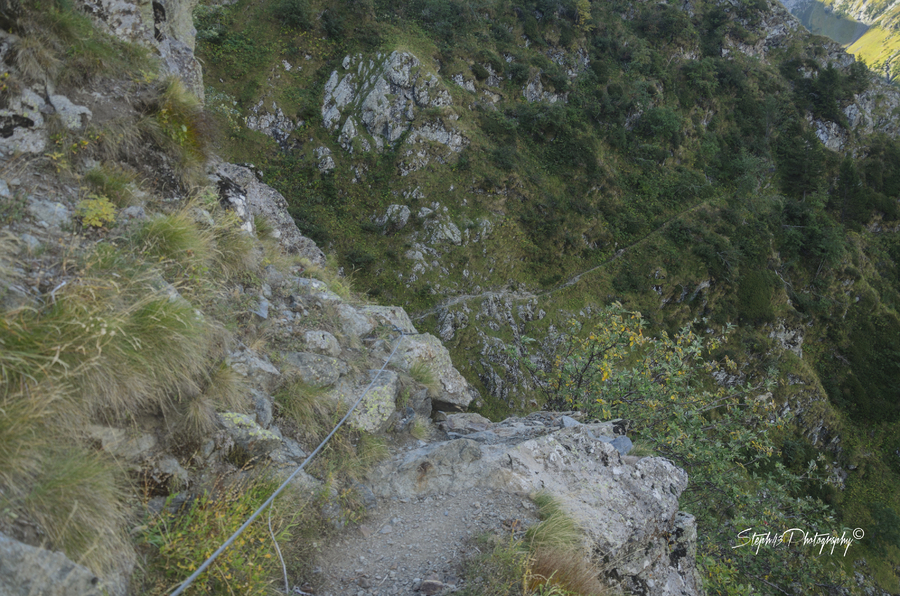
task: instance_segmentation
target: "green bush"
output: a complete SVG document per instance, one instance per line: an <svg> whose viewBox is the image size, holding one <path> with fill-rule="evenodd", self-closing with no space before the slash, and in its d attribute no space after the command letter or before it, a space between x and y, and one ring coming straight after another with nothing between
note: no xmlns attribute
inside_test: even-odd
<svg viewBox="0 0 900 596"><path fill-rule="evenodd" d="M490 75L486 68L477 62L472 65L471 69L476 78L480 81L486 80Z"/></svg>
<svg viewBox="0 0 900 596"><path fill-rule="evenodd" d="M734 388L707 386L710 371L736 369L736 364L726 358L723 362L707 361L703 355L715 351L729 332L700 337L687 326L674 335L649 336L640 313L628 312L617 303L596 313L592 318L572 319L568 331L545 343L538 360L533 353L524 355L520 363L531 371L551 407L576 408L600 419L622 418L633 422L633 437L687 471L690 483L681 497L681 507L698 517L698 559L705 590L712 594L748 593L750 585L766 594L774 586L780 591L798 590L811 594L822 581L840 582L836 569L824 558L812 556L803 549L766 549L734 548L739 533L750 527L760 532L797 527L831 529L834 522L823 503L792 494L803 478L772 459L778 457L774 436L789 420L776 414L774 401L755 398L772 388L774 381L767 378L763 384ZM810 476L815 466L805 468L803 476ZM548 363L538 368L534 362Z"/></svg>
<svg viewBox="0 0 900 596"><path fill-rule="evenodd" d="M304 29L310 29L312 22L312 15L308 0L278 0L273 6L272 10L275 17L284 24L289 27Z"/></svg>
<svg viewBox="0 0 900 596"><path fill-rule="evenodd" d="M883 547L891 546L900 548L900 517L894 509L881 503L868 503L867 507L873 522L870 526L866 535Z"/></svg>
<svg viewBox="0 0 900 596"><path fill-rule="evenodd" d="M513 62L508 65L506 70L511 81L517 85L522 85L527 81L530 71L528 65L520 62Z"/></svg>
<svg viewBox="0 0 900 596"><path fill-rule="evenodd" d="M665 143L678 146L678 138L682 125L681 117L673 111L666 108L651 108L642 115L635 128L635 132L646 139L656 139Z"/></svg>
<svg viewBox="0 0 900 596"><path fill-rule="evenodd" d="M772 299L776 278L771 272L764 271L752 271L742 278L738 287L737 295L739 312L743 320L754 323L771 321L774 317L774 312L772 306Z"/></svg>

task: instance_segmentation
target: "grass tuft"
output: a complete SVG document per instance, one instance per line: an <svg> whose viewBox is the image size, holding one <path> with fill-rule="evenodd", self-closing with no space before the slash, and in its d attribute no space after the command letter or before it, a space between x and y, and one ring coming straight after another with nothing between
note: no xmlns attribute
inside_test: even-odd
<svg viewBox="0 0 900 596"><path fill-rule="evenodd" d="M136 250L164 264L168 270L171 280L194 280L204 274L213 255L214 245L214 236L213 232L200 226L189 209L185 208L175 213L157 216L148 220L135 230L131 237L131 242Z"/></svg>
<svg viewBox="0 0 900 596"><path fill-rule="evenodd" d="M230 279L236 276L258 268L260 259L259 253L256 249L256 244L252 235L240 227L242 221L233 211L220 211L215 218L215 224L213 230L215 245L215 263L218 270L225 278Z"/></svg>
<svg viewBox="0 0 900 596"><path fill-rule="evenodd" d="M181 81L174 77L169 77L158 83L156 97L147 103L146 110L149 117L142 120L141 125L145 133L171 158L175 165L175 173L181 183L188 187L202 184L205 164L210 155L212 139L214 135L212 120L208 118L199 99L185 88Z"/></svg>
<svg viewBox="0 0 900 596"><path fill-rule="evenodd" d="M347 277L342 277L337 273L337 269L332 263L325 267L320 267L311 263L306 258L299 261L304 268L304 275L311 278L317 279L325 283L331 291L346 300L351 298L352 294L352 286L350 281Z"/></svg>
<svg viewBox="0 0 900 596"><path fill-rule="evenodd" d="M263 241L275 240L274 235L275 227L268 218L261 215L255 215L253 221L254 229L258 238Z"/></svg>
<svg viewBox="0 0 900 596"><path fill-rule="evenodd" d="M492 536L483 539L490 551L471 560L467 566L466 575L471 578L469 587L462 592L467 596L580 596L599 596L607 591L599 581L600 571L587 560L583 549L581 532L574 520L565 513L557 499L545 491L531 496L539 508L540 522L529 528L522 539L511 537L505 541Z"/></svg>
<svg viewBox="0 0 900 596"><path fill-rule="evenodd" d="M48 41L47 36L36 33L19 38L14 47L15 57L15 65L20 76L27 81L43 83L55 79L61 67L61 61Z"/></svg>
<svg viewBox="0 0 900 596"><path fill-rule="evenodd" d="M583 551L582 531L573 519L565 512L557 499L547 492L540 492L532 497L539 508L540 522L527 530L524 540L530 552L528 582L532 589L540 587L559 588L565 593L589 595L599 594L604 590L598 579L599 571L587 560Z"/></svg>
<svg viewBox="0 0 900 596"><path fill-rule="evenodd" d="M113 568L118 558L131 549L124 531L126 519L124 487L117 467L102 455L82 448L66 438L66 431L58 424L71 418L72 406L58 385L45 383L41 385L23 385L17 391L0 394L0 494L0 518L17 517L33 524L42 532L49 548L63 551L74 561L87 565L96 573L101 574Z"/></svg>
<svg viewBox="0 0 900 596"><path fill-rule="evenodd" d="M198 314L190 303L176 295L169 295L159 283L158 273L128 263L115 249L101 246L81 269L77 279L72 279L41 308L21 308L0 313L0 374L3 382L14 386L47 380L64 385L83 405L86 412L106 412L116 417L168 405L170 394L178 394L203 373L217 328Z"/></svg>
<svg viewBox="0 0 900 596"><path fill-rule="evenodd" d="M440 396L440 383L430 364L420 360L410 364L406 371L413 380L427 388L429 396L433 398Z"/></svg>
<svg viewBox="0 0 900 596"><path fill-rule="evenodd" d="M136 174L116 163L107 162L93 168L84 174L84 180L95 193L107 197L117 208L123 208L135 204L136 200Z"/></svg>
<svg viewBox="0 0 900 596"><path fill-rule="evenodd" d="M217 409L224 411L241 412L247 408L247 388L246 379L223 361L213 366L207 374L203 384L203 395L207 397Z"/></svg>
<svg viewBox="0 0 900 596"><path fill-rule="evenodd" d="M426 440L431 437L433 430L430 422L427 418L417 415L414 419L410 427L410 432L411 436L419 440Z"/></svg>
<svg viewBox="0 0 900 596"><path fill-rule="evenodd" d="M319 439L332 426L328 426L333 417L334 407L332 403L325 399L327 388L311 385L301 380L297 380L277 390L273 396L276 405L281 416L289 419L296 426L299 435L310 441Z"/></svg>
<svg viewBox="0 0 900 596"><path fill-rule="evenodd" d="M88 83L100 77L121 77L136 76L142 71L153 70L149 51L135 44L123 42L95 28L89 16L73 7L71 2L36 1L21 4L11 29L19 38L15 45L15 62L19 76L34 82L55 82L65 87Z"/></svg>

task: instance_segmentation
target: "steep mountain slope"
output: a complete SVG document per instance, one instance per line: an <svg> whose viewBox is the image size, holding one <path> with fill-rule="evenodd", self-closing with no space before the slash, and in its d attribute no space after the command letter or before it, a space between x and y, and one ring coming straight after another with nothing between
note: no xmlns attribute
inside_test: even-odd
<svg viewBox="0 0 900 596"><path fill-rule="evenodd" d="M196 94L200 70L191 50L190 1L62 2L0 2L0 487L0 593L13 596L170 594L180 585L186 594L272 594L283 579L286 592L384 595L407 592L483 594L482 585L536 592L595 594L625 585L648 595L698 594L695 518L678 510L687 475L665 459L626 455L633 445L621 420L597 424L546 411L496 424L464 410L478 394L460 374L438 338L417 330L401 307L375 306L350 290L348 279L330 268L322 251L293 224L284 196L259 180L259 170L224 162L214 153L215 129ZM443 101L442 88L406 55L392 54L385 74L395 85L409 87L419 105ZM353 547L357 522L374 511L387 516L416 558L399 558L387 525L370 542L382 555L368 563ZM496 547L474 572L457 577L471 554L475 530L494 532ZM239 526L244 533L189 585L184 582ZM446 127L417 130L424 140L455 150ZM284 491L255 522L242 525L277 489ZM350 134L346 145L358 150L377 137ZM394 102L373 77L372 101ZM334 106L347 108L341 85L334 81ZM409 528L396 514L425 516ZM326 545L333 569L316 565ZM365 472L387 456L379 474ZM387 552L393 565L388 576L382 565Z"/></svg>
<svg viewBox="0 0 900 596"><path fill-rule="evenodd" d="M634 2L350 2L287 1L199 7L196 16L200 53L207 69L207 102L228 128L230 156L259 164L265 180L285 193L299 228L338 255L343 266L376 300L404 304L415 319L447 342L462 373L483 392L481 411L495 417L542 404L526 362L542 363L541 346L571 316L587 316L597 305L616 300L641 311L660 330L737 324L739 330L719 354L740 362L740 370L720 383L744 383L773 368L782 382L773 393L781 406L797 414L796 436L786 437L783 464L801 467L817 449L826 453L829 482L804 488L830 501L846 526L872 527L883 505L897 509L897 431L898 249L900 147L896 142L900 96L832 42L809 34L776 2L689 2L676 6ZM898 589L891 546L882 559L875 542L867 553L886 585Z"/></svg>
<svg viewBox="0 0 900 596"><path fill-rule="evenodd" d="M900 27L900 3L887 1L883 2L843 1L819 2L815 0L788 0L782 3L813 33L826 36L845 46L849 52L865 62L874 70L889 80L894 80L897 76L900 59L900 41L896 38Z"/></svg>

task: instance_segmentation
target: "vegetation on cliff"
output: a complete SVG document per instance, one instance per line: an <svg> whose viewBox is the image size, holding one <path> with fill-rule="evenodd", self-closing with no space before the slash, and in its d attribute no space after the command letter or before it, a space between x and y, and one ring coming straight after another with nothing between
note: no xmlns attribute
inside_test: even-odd
<svg viewBox="0 0 900 596"><path fill-rule="evenodd" d="M235 159L252 160L289 199L298 226L337 253L342 263L381 302L406 304L450 344L460 370L487 395L481 411L495 417L537 405L521 360L523 334L539 339L577 313L616 300L641 313L655 334L698 322L692 329L738 325L720 351L738 365L725 376L756 384L769 375L779 380L772 392L776 404L798 414L774 444L798 474L822 452L827 483L805 483L801 489L830 503L839 524L874 531L882 508L897 510L896 409L898 319L898 240L900 148L890 125L874 131L863 122L889 122L898 104L865 68L794 26L782 8L768 2L693 2L683 7L635 2L598 3L425 0L400 4L386 1L343 3L311 0L264 5L202 6L196 13L200 54L207 60L210 106L229 125L228 150ZM411 170L404 137L381 151L345 151L338 133L322 125L324 86L348 56L370 57L408 51L446 84L453 105L422 111L424 121L452 121L469 142L458 155L429 154L426 167ZM897 544L864 540L862 554L886 589L896 589ZM276 108L292 123L277 140L241 125ZM378 218L399 203L413 214L401 227L378 224ZM436 208L460 231L460 240L432 232ZM334 167L321 167L325 148Z"/></svg>

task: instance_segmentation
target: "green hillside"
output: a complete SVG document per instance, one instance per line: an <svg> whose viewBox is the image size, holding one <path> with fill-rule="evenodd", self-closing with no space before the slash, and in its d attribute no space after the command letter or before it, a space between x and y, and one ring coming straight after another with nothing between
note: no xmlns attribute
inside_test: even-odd
<svg viewBox="0 0 900 596"><path fill-rule="evenodd" d="M642 312L656 333L693 323L698 331L734 323L738 329L716 355L739 363L732 382L751 381L772 370L779 382L773 398L796 414L794 429L782 437L781 463L801 470L820 451L826 454L822 478L799 489L826 500L837 516L836 527L863 528L874 537L838 563L851 575L862 559L885 590L898 591L900 484L900 350L900 142L888 135L852 128L847 109L854 96L868 90L874 106L870 118L897 119L889 97L861 64L838 65L817 38L796 31L768 45L762 59L733 49L765 45L768 31L784 20L765 0L732 3L693 2L684 10L671 5L636 2L444 0L324 2L317 0L240 1L231 6L200 6L195 13L199 55L204 61L208 107L220 117L223 150L231 160L255 163L266 181L287 196L296 222L380 303L405 305L420 326L442 336L460 370L482 391L481 412L495 418L540 405L541 398L522 362L567 318L614 301ZM449 104L421 108L413 121L451 128L466 139L458 153L435 142L414 145L408 130L380 151L364 147L379 131L355 136L351 152L341 146L341 120L333 130L323 125L323 102L329 82L378 63L393 52L408 52L447 90ZM277 109L297 127L277 140L244 126L245 118ZM829 123L844 134L840 153L823 147L816 123ZM411 215L401 227L378 222L391 205L407 206ZM539 101L527 101L525 89L540 83ZM335 169L321 168L323 146L330 152Z"/></svg>

